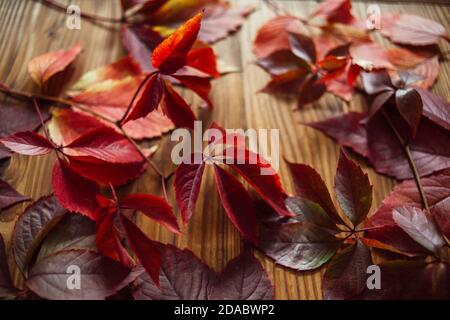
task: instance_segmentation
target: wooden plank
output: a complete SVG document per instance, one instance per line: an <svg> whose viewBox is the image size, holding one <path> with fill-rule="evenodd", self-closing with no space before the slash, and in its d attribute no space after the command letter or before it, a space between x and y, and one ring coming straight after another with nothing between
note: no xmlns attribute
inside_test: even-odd
<svg viewBox="0 0 450 320"><path fill-rule="evenodd" d="M257 29L274 14L260 1L245 0L245 3L255 3L259 8L248 20L238 34L219 43L215 47L221 58L229 64L240 67L242 72L227 75L214 81L212 97L215 107L212 111L196 110L205 127L213 120L228 128L280 129L281 154L289 160L311 164L320 172L328 186L332 189L338 153L338 148L335 143L312 129L299 125L300 121L315 121L340 114L349 110L357 111L366 108L363 97L357 97L348 105L330 95L301 112L292 112L296 101L280 99L256 92L270 79L267 74L251 63L254 58L251 47ZM78 42L83 45L84 51L67 73L51 82L50 87L57 88L60 83L67 83L62 92L84 72L111 62L125 54L120 43L117 26L103 26L83 20L81 30L70 30L65 28L65 16L34 1L18 1L9 0L0 2L0 60L0 81L19 89L34 92L38 90L27 74L27 62L33 57L51 50L69 47ZM180 236L175 236L146 218L140 218L140 225L152 239L189 248L216 270L223 268L227 262L242 250L242 239L226 217L220 204L211 172L207 169L194 217ZM52 157L29 158L14 155L1 176L23 193L36 199L51 192L51 179ZM322 297L320 276L323 270L299 273L277 266L270 260L258 254L276 287L276 299L317 299ZM380 3L381 10L415 13L441 22L449 30L450 14L447 7L418 4L394 4ZM149 169L138 180L120 189L121 193L135 192L161 194L159 182L155 173ZM80 5L83 11L111 17L121 16L117 1L80 1L69 1ZM374 186L374 202L372 213L396 182L377 174L361 161ZM159 141L160 147L154 160L168 173L175 168L170 162L171 138L167 135ZM8 241L14 222L15 215L23 211L27 204L19 204L1 215L0 232ZM434 90L444 97L449 98L450 66L448 60L442 64L439 80ZM304 14L312 11L317 2L311 1L283 1L282 5L295 14ZM292 193L293 189L286 167L282 162L280 173L287 190ZM355 12L364 17L367 3L354 3ZM186 99L198 105L199 100L188 92L183 92ZM175 207L173 188L169 187L169 198ZM20 274L15 271L15 280L20 283ZM449 50L447 45L442 49Z"/></svg>

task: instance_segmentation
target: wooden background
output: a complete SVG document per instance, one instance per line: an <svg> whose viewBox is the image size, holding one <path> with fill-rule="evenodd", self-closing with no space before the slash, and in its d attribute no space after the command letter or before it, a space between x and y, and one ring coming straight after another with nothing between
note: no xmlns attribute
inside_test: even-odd
<svg viewBox="0 0 450 320"><path fill-rule="evenodd" d="M309 164L318 170L330 188L332 188L338 154L338 146L320 133L300 125L299 121L315 121L338 115L349 110L357 111L366 109L364 99L357 95L349 105L328 94L317 103L301 112L291 112L295 105L295 100L284 100L256 92L268 81L268 75L253 64L252 42L259 27L274 15L261 1L242 0L234 2L242 4L252 3L257 5L257 9L244 24L240 32L215 45L220 58L229 65L239 67L242 72L227 75L214 81L211 97L215 107L213 111L197 110L198 117L204 121L204 126L213 120L228 128L271 128L280 129L281 154L289 160ZM65 27L65 15L31 0L1 0L0 8L0 81L18 90L37 92L38 88L33 84L27 72L27 63L31 58L49 51L70 47L79 41L84 48L83 53L63 77L59 76L57 81L51 81L50 86L59 86L62 81L68 84L66 88L87 71L114 61L126 54L121 45L117 25L101 25L82 20L81 30L70 30ZM194 216L189 225L183 228L183 235L175 236L149 220L140 219L140 225L151 238L190 249L213 268L219 270L242 250L241 237L225 216L213 183L212 172L207 168ZM2 178L12 184L20 192L35 199L51 192L51 171L53 158L49 157L33 158L15 155L7 162L2 164ZM257 253L275 286L277 299L321 299L321 270L299 273L277 266L270 260ZM413 13L439 21L450 31L450 8L444 4L423 4L428 1L395 3L391 1L379 2L382 12L392 11ZM120 17L119 0L81 0L77 1L59 0L64 4L74 3L80 5L82 11L110 17ZM377 175L361 159L357 159L368 172L374 187L374 202L371 213L387 195L395 184L393 180ZM162 194L156 176L150 169L136 181L122 188L122 192ZM8 243L16 215L23 211L27 203L15 206L0 215L0 232ZM170 139L167 135L158 141L160 148L154 159L162 167L167 175L174 169L170 161ZM450 91L450 64L446 60L441 66L439 80L434 88L435 92L448 99ZM312 11L317 1L280 1L281 5L294 14L302 15ZM280 172L284 184L289 192L294 191L286 167L282 162ZM359 16L364 16L368 2L354 2L354 12ZM184 93L186 99L198 105L199 100L190 93ZM169 186L169 196L174 207L173 178ZM15 280L20 283L19 273L15 271ZM450 46L444 45L442 49L447 52ZM447 4L448 0L433 1Z"/></svg>

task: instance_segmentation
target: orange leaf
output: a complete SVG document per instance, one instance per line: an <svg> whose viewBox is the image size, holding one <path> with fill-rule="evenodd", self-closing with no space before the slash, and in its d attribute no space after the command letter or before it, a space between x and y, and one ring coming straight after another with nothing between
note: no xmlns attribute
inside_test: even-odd
<svg viewBox="0 0 450 320"><path fill-rule="evenodd" d="M154 67L159 69L160 72L167 74L172 74L182 67L187 64L187 57L188 53L195 41L200 30L200 26L203 13L199 13L189 20L166 39L153 51L152 58L152 63Z"/></svg>
<svg viewBox="0 0 450 320"><path fill-rule="evenodd" d="M28 66L28 70L33 80L40 86L41 86L51 78L55 74L62 71L75 59L77 55L81 52L82 48L78 43L77 45L67 51L61 50L47 53L34 58L29 62Z"/></svg>

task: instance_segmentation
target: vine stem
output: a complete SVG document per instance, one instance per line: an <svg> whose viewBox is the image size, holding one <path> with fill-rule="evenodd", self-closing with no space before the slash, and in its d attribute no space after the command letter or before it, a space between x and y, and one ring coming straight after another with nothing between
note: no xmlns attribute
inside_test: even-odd
<svg viewBox="0 0 450 320"><path fill-rule="evenodd" d="M115 126L122 134L135 148L141 156L152 168L158 175L160 177L163 194L166 200L168 200L167 192L166 187L166 181L169 179L164 176L164 174L160 168L149 158L145 154L136 142L126 132L123 128L114 121L102 115L97 113L89 108L85 107L74 102L66 99L50 96L38 94L32 94L15 90L8 87L0 83L0 91L6 94L14 97L23 99L32 100L35 107L36 108L37 100L56 103L61 105L73 107L86 112L103 120ZM40 119L43 119L42 114L37 110ZM44 131L48 138L49 136L44 125ZM38 105L36 109L40 109Z"/></svg>
<svg viewBox="0 0 450 320"><path fill-rule="evenodd" d="M423 208L428 212L431 211L423 188L420 176L417 169L415 162L410 150L409 146L400 134L395 126L392 122L390 118L384 110L380 111L394 133L397 139L402 146L408 162L414 177L415 182L418 189L422 204Z"/></svg>
<svg viewBox="0 0 450 320"><path fill-rule="evenodd" d="M80 17L93 21L99 21L111 23L115 23L124 24L128 23L128 22L125 17L119 18L121 19L100 16L93 14L86 13L80 12ZM67 13L67 7L56 2L52 0L40 0L43 4L62 12Z"/></svg>
<svg viewBox="0 0 450 320"><path fill-rule="evenodd" d="M263 0L266 4L275 14L280 15L285 15L294 17L296 19L305 25L309 27L321 28L321 26L313 24L311 24L309 20L306 18L301 17L292 15L292 14L279 6L279 4L272 0Z"/></svg>

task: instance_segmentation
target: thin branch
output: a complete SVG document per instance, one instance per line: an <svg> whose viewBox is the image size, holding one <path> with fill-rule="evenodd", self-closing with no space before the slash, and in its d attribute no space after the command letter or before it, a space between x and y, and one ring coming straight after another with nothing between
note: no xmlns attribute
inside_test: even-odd
<svg viewBox="0 0 450 320"><path fill-rule="evenodd" d="M42 113L36 99L34 97L33 100L33 104L37 114L38 114L39 119L45 135L48 140L51 141L49 133L45 125Z"/></svg>
<svg viewBox="0 0 450 320"><path fill-rule="evenodd" d="M430 209L422 184L421 179L416 166L415 162L410 150L409 145L405 141L398 131L394 124L393 124L391 120L384 110L380 110L383 116L387 122L394 133L399 142L402 146L406 157L413 174L420 196L423 207L428 213Z"/></svg>
<svg viewBox="0 0 450 320"><path fill-rule="evenodd" d="M96 14L90 14L82 12L80 12L80 17L93 21L100 21L110 23L126 24L127 23L126 17L118 18L120 19L94 15ZM62 12L67 13L67 7L51 0L41 0L42 3L47 6L55 9Z"/></svg>

